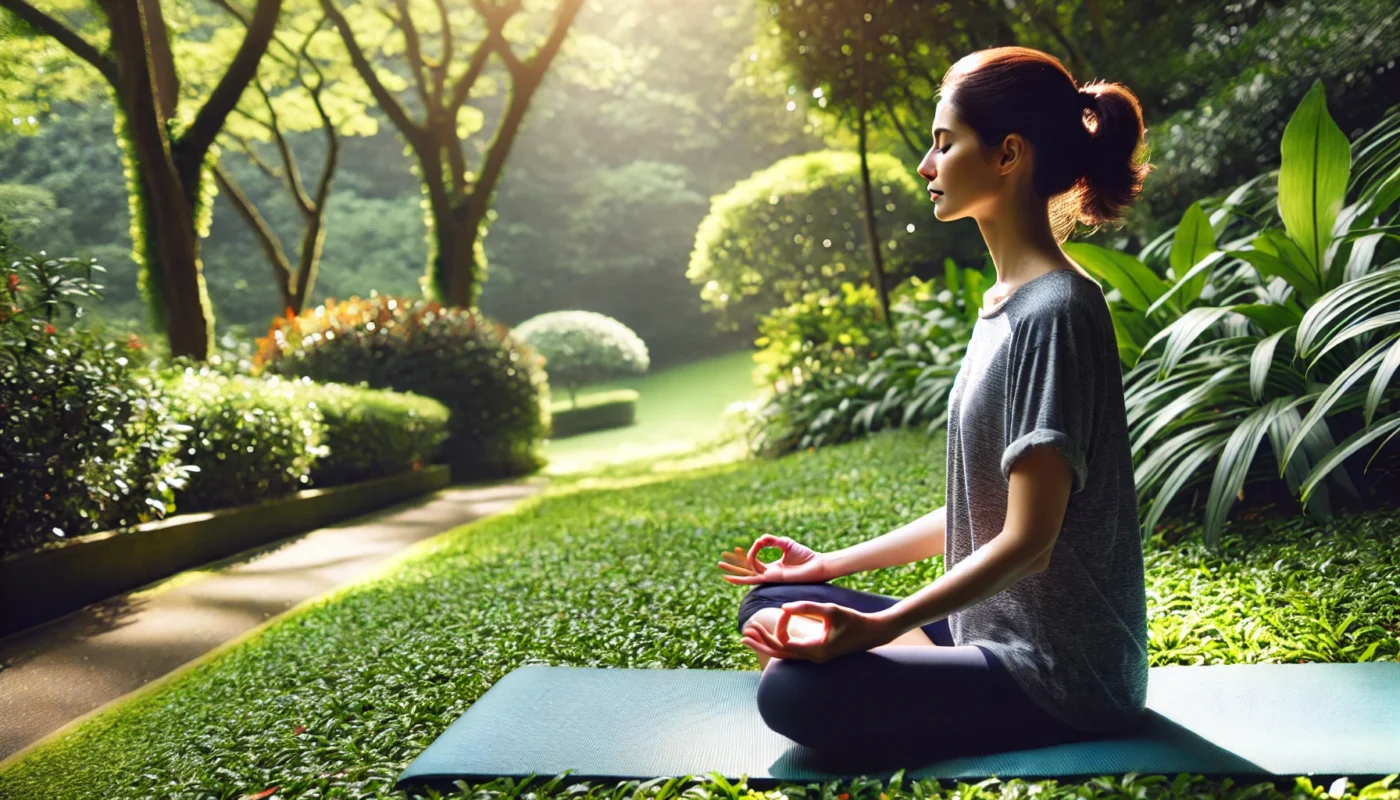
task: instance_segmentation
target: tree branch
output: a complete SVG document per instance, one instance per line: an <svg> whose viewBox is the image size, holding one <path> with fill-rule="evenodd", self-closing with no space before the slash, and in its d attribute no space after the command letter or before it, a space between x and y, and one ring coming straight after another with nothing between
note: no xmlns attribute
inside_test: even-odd
<svg viewBox="0 0 1400 800"><path fill-rule="evenodd" d="M921 159L925 154L920 148L916 146L900 121L897 112L888 98L884 98L883 104L894 126L902 139L915 159Z"/></svg>
<svg viewBox="0 0 1400 800"><path fill-rule="evenodd" d="M397 20L387 9L381 9L382 14L403 31L405 39L407 60L425 109L432 109L436 105L430 95L423 69L423 60L420 39L409 10L407 0L394 0L402 16Z"/></svg>
<svg viewBox="0 0 1400 800"><path fill-rule="evenodd" d="M442 43L439 61L433 70L436 104L441 104L445 91L446 78L453 52L453 43L448 13L444 0L436 0L440 18Z"/></svg>
<svg viewBox="0 0 1400 800"><path fill-rule="evenodd" d="M348 22L340 11L334 4L335 0L320 0L326 15L335 25L356 69L366 83L379 106L396 126L415 147L421 146L423 129L412 121L405 110L376 76L373 68L355 39Z"/></svg>
<svg viewBox="0 0 1400 800"><path fill-rule="evenodd" d="M181 145L193 155L201 155L206 152L249 83L256 74L258 65L272 38L282 5L282 0L259 0L247 34L231 64L197 115L194 122L182 138Z"/></svg>
<svg viewBox="0 0 1400 800"><path fill-rule="evenodd" d="M0 0L0 8L7 9L18 17L54 39L74 54L96 68L108 82L115 86L118 80L116 63L98 51L78 34L62 23L38 10L24 0Z"/></svg>
<svg viewBox="0 0 1400 800"><path fill-rule="evenodd" d="M220 188L230 200L240 215L250 227L272 266L277 285L285 307L293 307L290 266L279 240L246 196L225 171L221 162L216 162L214 166L214 176Z"/></svg>

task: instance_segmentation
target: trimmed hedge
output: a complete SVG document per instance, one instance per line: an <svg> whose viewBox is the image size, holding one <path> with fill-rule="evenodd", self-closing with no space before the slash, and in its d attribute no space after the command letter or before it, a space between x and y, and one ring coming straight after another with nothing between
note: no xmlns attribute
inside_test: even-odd
<svg viewBox="0 0 1400 800"><path fill-rule="evenodd" d="M375 296L338 302L331 300L296 317L276 319L267 337L259 339L255 368L275 374L305 376L317 381L348 383L367 382L369 386L412 392L437 399L450 409L449 438L439 450L439 459L452 464L454 480L487 480L536 472L546 462L541 448L549 423L548 382L539 354L509 335L509 329L480 314L418 299Z"/></svg>
<svg viewBox="0 0 1400 800"><path fill-rule="evenodd" d="M167 384L176 418L186 427L179 457L197 470L176 494L176 508L184 513L245 504L311 487L311 467L326 453L327 423L303 386L283 379L264 380L189 369L168 379Z"/></svg>
<svg viewBox="0 0 1400 800"><path fill-rule="evenodd" d="M312 467L311 478L315 486L334 486L415 470L432 459L439 445L446 439L450 414L447 408L433 399L412 394L334 384L306 383L304 388L321 412L327 426L326 441L329 452Z"/></svg>
<svg viewBox="0 0 1400 800"><path fill-rule="evenodd" d="M183 513L249 503L315 486L333 486L406 472L424 464L446 437L449 414L444 406L428 398L373 389L271 377L223 376L206 369L196 372L191 369L168 380L176 415L187 428L181 456L199 470L176 495L176 507Z"/></svg>
<svg viewBox="0 0 1400 800"><path fill-rule="evenodd" d="M622 427L635 424L636 404L640 396L635 390L618 390L587 396L573 405L557 403L551 405L551 437L556 439L591 431Z"/></svg>

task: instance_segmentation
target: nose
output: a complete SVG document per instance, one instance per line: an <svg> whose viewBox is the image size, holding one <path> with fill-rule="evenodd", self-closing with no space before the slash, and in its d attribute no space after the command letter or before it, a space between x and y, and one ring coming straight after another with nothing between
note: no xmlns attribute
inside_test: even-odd
<svg viewBox="0 0 1400 800"><path fill-rule="evenodd" d="M917 172L928 181L932 181L937 177L937 172L934 166L934 158L935 148L930 148L920 163Z"/></svg>

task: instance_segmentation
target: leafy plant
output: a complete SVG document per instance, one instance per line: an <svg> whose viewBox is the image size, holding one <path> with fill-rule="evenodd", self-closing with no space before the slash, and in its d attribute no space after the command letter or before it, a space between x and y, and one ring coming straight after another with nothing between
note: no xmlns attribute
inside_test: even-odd
<svg viewBox="0 0 1400 800"><path fill-rule="evenodd" d="M1139 258L1078 242L1064 248L1080 265L1113 288L1114 322L1127 371L1124 382L1143 529L1149 531L1177 494L1208 483L1205 528L1208 543L1217 544L1229 510L1247 482L1282 480L1316 520L1332 517L1331 487L1360 502L1362 497L1342 464L1349 456L1383 436L1400 432L1400 413L1392 413L1399 389L1392 380L1400 363L1400 260L1395 260L1395 204L1400 195L1400 108L1351 145L1327 112L1323 87L1318 81L1298 106L1283 133L1280 168L1238 187L1208 216L1204 204L1194 204L1171 234L1169 251L1160 238ZM1260 208L1266 181L1277 175L1276 216ZM1167 252L1169 278L1161 279L1144 263Z"/></svg>
<svg viewBox="0 0 1400 800"><path fill-rule="evenodd" d="M91 279L100 266L70 258L38 259L13 249L0 231L0 281L0 430L0 484L0 553L20 550L71 537L161 518L171 511L174 492L186 475L176 459L176 424L168 412L162 391L140 366L140 340L121 342L77 324L84 300L100 298L100 286Z"/></svg>

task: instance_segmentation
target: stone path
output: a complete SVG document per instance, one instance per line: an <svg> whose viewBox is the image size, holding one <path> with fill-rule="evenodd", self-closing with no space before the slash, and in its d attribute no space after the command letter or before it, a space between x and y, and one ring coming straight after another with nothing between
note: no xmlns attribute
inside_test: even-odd
<svg viewBox="0 0 1400 800"><path fill-rule="evenodd" d="M10 760L43 737L157 679L298 604L361 577L412 544L508 508L539 491L547 480L536 477L517 483L454 487L384 510L233 556L198 569L216 571L208 576L187 575L97 603L46 624L0 639L0 760Z"/></svg>

